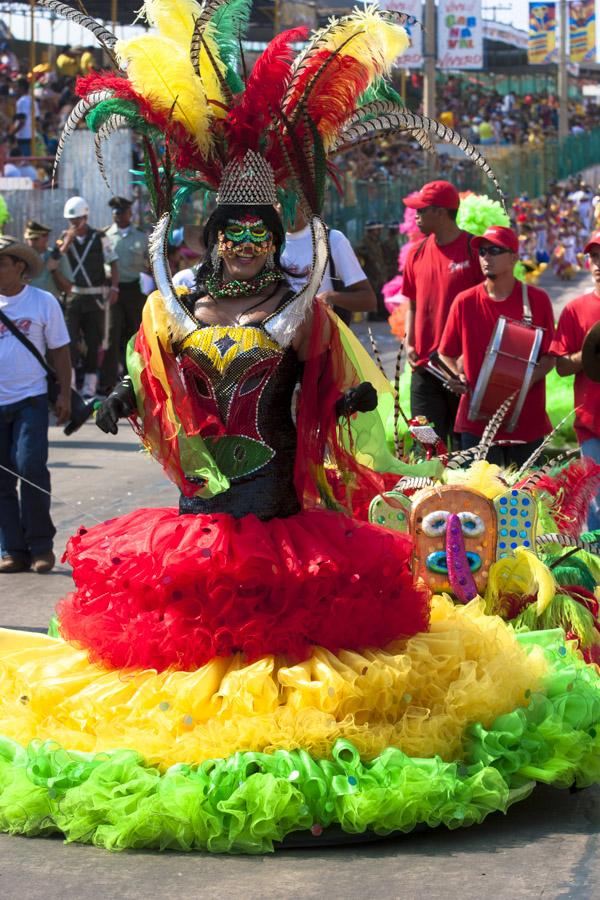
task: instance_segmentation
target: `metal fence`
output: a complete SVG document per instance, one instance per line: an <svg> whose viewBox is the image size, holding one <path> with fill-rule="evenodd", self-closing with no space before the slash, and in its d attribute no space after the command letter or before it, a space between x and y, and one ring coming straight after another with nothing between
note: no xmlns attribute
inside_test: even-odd
<svg viewBox="0 0 600 900"><path fill-rule="evenodd" d="M386 180L356 180L340 173L343 194L331 186L326 202L325 217L329 225L342 229L354 242L361 240L367 220L376 220L388 223L400 220L404 213L402 198L422 186L425 181L442 177L452 181L460 191L472 190L494 196L494 184L475 166L443 145L440 149L442 160L426 156L423 167ZM91 205L90 222L96 227L106 226L112 220L107 203L111 193L100 177L94 158L92 135L83 129L73 134L59 173L61 188L54 190L2 190L12 218L4 227L5 233L21 235L25 221L30 218L45 222L59 232L64 226L62 211L65 199L75 193L82 193ZM600 164L600 128L584 134L569 136L559 149L558 140L548 140L537 146L489 146L480 148L492 166L507 197L511 199L524 193L534 198L545 193L550 183ZM106 166L114 193L131 196L131 138L129 132L123 130L104 143ZM196 196L183 211L179 221L199 221L203 218L201 204ZM144 191L141 198L143 209L147 204Z"/></svg>
<svg viewBox="0 0 600 900"><path fill-rule="evenodd" d="M438 177L448 178L460 191L471 190L495 197L494 184L476 167L453 156L451 166L444 166L443 175L434 157L422 169L407 171L400 176L386 180L361 181L345 179L343 196L331 187L326 204L326 219L330 225L345 231L352 241L360 239L367 220L391 222L401 219L404 212L402 198L412 191L419 189L425 181ZM560 148L557 140L547 140L538 145L510 146L488 146L480 148L488 160L509 200L524 193L536 198L547 192L548 185L600 164L600 127L590 132L568 136Z"/></svg>

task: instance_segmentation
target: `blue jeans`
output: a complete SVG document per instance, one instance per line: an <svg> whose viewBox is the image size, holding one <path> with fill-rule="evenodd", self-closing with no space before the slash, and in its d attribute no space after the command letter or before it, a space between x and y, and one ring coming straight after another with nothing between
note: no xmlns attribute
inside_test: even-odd
<svg viewBox="0 0 600 900"><path fill-rule="evenodd" d="M52 549L53 539L56 532L50 516L50 496L24 481L20 482L20 502L17 490L17 477L0 468L0 555L24 559L46 553ZM48 400L45 394L25 399L13 404L0 406L0 465L8 468L46 491L50 492L50 475L47 467L48 449Z"/></svg>
<svg viewBox="0 0 600 900"><path fill-rule="evenodd" d="M585 441L581 444L581 449L582 455L592 459L595 463L600 464L600 438L592 438ZM591 502L588 514L588 529L592 531L600 529L600 491Z"/></svg>

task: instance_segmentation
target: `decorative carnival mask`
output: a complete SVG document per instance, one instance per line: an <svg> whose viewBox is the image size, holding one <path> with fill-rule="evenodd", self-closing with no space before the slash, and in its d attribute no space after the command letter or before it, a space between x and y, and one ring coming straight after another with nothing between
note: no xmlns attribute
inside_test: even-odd
<svg viewBox="0 0 600 900"><path fill-rule="evenodd" d="M241 220L228 220L224 230L218 233L218 252L220 257L232 257L238 255L247 255L251 253L255 256L267 255L274 250L273 235L261 218L246 216Z"/></svg>
<svg viewBox="0 0 600 900"><path fill-rule="evenodd" d="M413 501L399 489L376 496L370 505L369 518L372 523L410 534L414 542L412 569L415 578L421 578L434 592L449 591L463 604L484 592L491 565L497 560L512 555L520 547L535 552L535 535L537 523L537 508L530 493L511 487L491 500L482 493L465 485L441 484L418 492Z"/></svg>

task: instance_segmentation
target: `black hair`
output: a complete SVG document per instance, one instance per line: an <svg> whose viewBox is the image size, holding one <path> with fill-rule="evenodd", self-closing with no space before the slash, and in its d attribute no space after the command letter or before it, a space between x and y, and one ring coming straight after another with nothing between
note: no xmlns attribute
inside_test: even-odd
<svg viewBox="0 0 600 900"><path fill-rule="evenodd" d="M447 212L449 217L452 221L456 221L458 213L458 209L446 209Z"/></svg>
<svg viewBox="0 0 600 900"><path fill-rule="evenodd" d="M274 256L275 267L286 271L281 265L280 256L285 240L285 233L281 219L273 206L269 205L246 206L236 205L219 205L210 216L204 227L203 238L206 249L205 260L197 273L196 286L196 297L204 292L205 279L213 272L211 253L218 240L218 233L224 230L228 221L234 219L242 219L250 213L263 221L272 234L275 247Z"/></svg>

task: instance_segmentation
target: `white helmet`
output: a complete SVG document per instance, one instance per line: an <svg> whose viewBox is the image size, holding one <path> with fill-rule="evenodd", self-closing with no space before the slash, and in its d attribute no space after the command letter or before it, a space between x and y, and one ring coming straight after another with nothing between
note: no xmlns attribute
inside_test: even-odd
<svg viewBox="0 0 600 900"><path fill-rule="evenodd" d="M65 219L71 219L89 215L89 207L87 202L82 196L75 196L68 199L65 204L63 215Z"/></svg>

